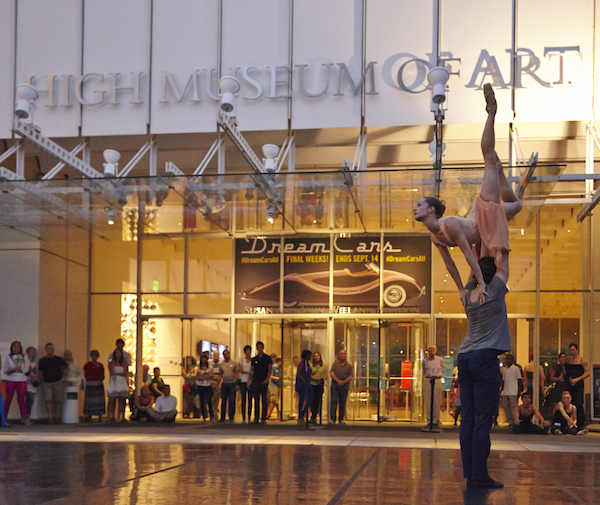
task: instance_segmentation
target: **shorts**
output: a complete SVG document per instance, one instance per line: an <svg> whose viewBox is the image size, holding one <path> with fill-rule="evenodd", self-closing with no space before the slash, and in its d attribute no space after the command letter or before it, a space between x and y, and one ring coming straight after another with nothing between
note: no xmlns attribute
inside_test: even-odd
<svg viewBox="0 0 600 505"><path fill-rule="evenodd" d="M510 251L508 224L504 207L502 204L484 200L478 195L474 205L474 211L478 229L481 239L481 243L489 249L495 249L495 263L498 265L502 259L503 251Z"/></svg>
<svg viewBox="0 0 600 505"><path fill-rule="evenodd" d="M274 386L269 386L269 399L270 403L278 404L279 402L280 394L280 390L278 387Z"/></svg>
<svg viewBox="0 0 600 505"><path fill-rule="evenodd" d="M44 383L42 387L43 395L45 402L58 403L63 403L65 396L65 382L63 381Z"/></svg>

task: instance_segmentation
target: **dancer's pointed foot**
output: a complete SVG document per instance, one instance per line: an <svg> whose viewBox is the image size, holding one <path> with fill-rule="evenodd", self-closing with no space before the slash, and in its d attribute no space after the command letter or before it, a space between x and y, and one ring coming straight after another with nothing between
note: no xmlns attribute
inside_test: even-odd
<svg viewBox="0 0 600 505"><path fill-rule="evenodd" d="M483 89L486 102L486 110L489 115L495 116L497 109L497 103L495 97L495 93L490 83L485 83Z"/></svg>

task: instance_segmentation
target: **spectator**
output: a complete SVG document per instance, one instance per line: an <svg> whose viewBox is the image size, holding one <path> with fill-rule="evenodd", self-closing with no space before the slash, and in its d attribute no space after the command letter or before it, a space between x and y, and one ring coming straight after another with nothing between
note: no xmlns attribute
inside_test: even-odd
<svg viewBox="0 0 600 505"><path fill-rule="evenodd" d="M49 423L61 423L62 411L65 393L64 388L65 382L65 378L68 372L68 365L63 358L54 355L54 347L52 343L47 343L45 347L46 356L40 359L38 365L39 380L42 385L42 389L48 415Z"/></svg>
<svg viewBox="0 0 600 505"><path fill-rule="evenodd" d="M186 356L183 364L182 365L182 377L184 378L183 393L183 413L182 415L184 418L189 417L199 418L199 414L194 402L197 395L196 392L196 382L195 378L196 374L196 359L192 356Z"/></svg>
<svg viewBox="0 0 600 505"><path fill-rule="evenodd" d="M279 411L281 376L281 369L282 359L275 354L271 354L271 358L273 363L271 377L269 383L269 406L267 415L267 419L270 420L273 410L277 409L277 417L279 417L280 411Z"/></svg>
<svg viewBox="0 0 600 505"><path fill-rule="evenodd" d="M170 386L165 384L163 395L159 396L156 400L154 408L148 408L148 414L152 417L154 421L167 423L170 422L174 422L177 412L177 399L170 394Z"/></svg>
<svg viewBox="0 0 600 505"><path fill-rule="evenodd" d="M132 359L130 354L124 350L124 346L125 342L122 338L118 338L115 342L115 344L116 348L120 349L123 355L123 358L129 367L133 366L132 365ZM109 355L109 362L113 360L113 356L114 352Z"/></svg>
<svg viewBox="0 0 600 505"><path fill-rule="evenodd" d="M224 423L227 411L230 423L234 423L236 402L236 385L238 376L237 373L238 364L234 361L230 359L230 350L225 350L223 354L224 359L219 362L219 374L222 380L221 387L221 414L220 421Z"/></svg>
<svg viewBox="0 0 600 505"><path fill-rule="evenodd" d="M9 426L5 419L3 402L2 395L2 388L0 388L0 426L5 427L5 426ZM0 356L0 371L2 367L2 365L1 354Z"/></svg>
<svg viewBox="0 0 600 505"><path fill-rule="evenodd" d="M512 426L514 434L547 434L549 429L549 422L544 419L537 408L532 403L532 394L528 391L521 394L522 404L515 407L513 412L514 420L513 426ZM539 421L536 424L535 420Z"/></svg>
<svg viewBox="0 0 600 505"><path fill-rule="evenodd" d="M124 357L123 352L120 348L116 348L112 353L113 357L108 366L110 375L109 384L106 391L109 401L109 415L107 419L118 422L124 421L125 402L129 396L128 373L128 365Z"/></svg>
<svg viewBox="0 0 600 505"><path fill-rule="evenodd" d="M458 376L458 367L456 366L453 370L453 384L455 392L455 410L453 415L454 419L454 426L456 426L462 409L462 405L460 395L460 384Z"/></svg>
<svg viewBox="0 0 600 505"><path fill-rule="evenodd" d="M588 361L579 354L579 346L574 342L569 345L570 356L566 365L568 380L568 389L571 394L573 404L577 410L577 424L580 430L585 426L584 395L584 382L591 374Z"/></svg>
<svg viewBox="0 0 600 505"><path fill-rule="evenodd" d="M533 376L534 370L533 353L529 353L529 362L524 368L525 375L526 381L526 386L525 390L531 392L533 398ZM544 371L542 365L538 365L539 369L539 380L540 384L539 391L539 401L541 402L544 398L543 394L545 383L545 376Z"/></svg>
<svg viewBox="0 0 600 505"><path fill-rule="evenodd" d="M252 396L250 392L250 385L252 377L252 373L251 369L252 359L251 355L252 349L250 345L246 345L244 348L244 357L240 362L238 369L239 376L242 414L243 423L246 423L246 413L248 417L248 421L250 421L252 408Z"/></svg>
<svg viewBox="0 0 600 505"><path fill-rule="evenodd" d="M67 349L64 351L63 358L69 366L69 370L66 377L66 385L70 387L77 387L83 390L84 382L84 375L80 367L76 361L74 361L73 356L71 351Z"/></svg>
<svg viewBox="0 0 600 505"><path fill-rule="evenodd" d="M149 372L150 367L146 364L144 365L143 366L143 374L142 372L143 378L143 384L147 386L148 386L150 392L150 388L152 383L152 376Z"/></svg>
<svg viewBox="0 0 600 505"><path fill-rule="evenodd" d="M349 384L353 377L353 371L352 367L347 361L347 353L343 348L338 354L338 359L333 363L330 375L332 379L331 388L331 420L328 424L335 424L336 420L336 413L339 404L339 410L338 417L340 426L346 424L344 420L345 416L346 402L350 386Z"/></svg>
<svg viewBox="0 0 600 505"><path fill-rule="evenodd" d="M443 359L436 355L437 350L436 346L429 346L427 350L428 355L423 361L423 372L424 376L423 387L423 393L424 403L428 425L439 426L441 387L441 380L443 375L444 365ZM432 394L432 385L433 387L433 412L431 406Z"/></svg>
<svg viewBox="0 0 600 505"><path fill-rule="evenodd" d="M38 367L36 359L36 347L28 347L26 351L29 362L29 371L27 375L26 407L27 418L31 419L31 413L37 391L39 384Z"/></svg>
<svg viewBox="0 0 600 505"><path fill-rule="evenodd" d="M134 410L133 414L130 419L131 421L138 422L147 422L150 417L148 411L152 406L154 402L154 397L150 394L150 390L148 386L144 385L140 390L140 394L136 397Z"/></svg>
<svg viewBox="0 0 600 505"><path fill-rule="evenodd" d="M327 368L324 364L320 353L318 352L313 353L311 384L313 401L311 407L311 420L314 425L317 421L317 416L321 413L322 403L322 398L324 390L324 383L327 372Z"/></svg>
<svg viewBox="0 0 600 505"><path fill-rule="evenodd" d="M17 392L17 399L20 411L20 416L23 423L30 426L30 421L27 414L26 405L27 375L29 372L29 360L23 353L22 344L18 341L13 341L10 348L10 353L5 360L4 367L7 378L5 385L6 399L4 403L4 416L8 419L8 414L14 393Z"/></svg>
<svg viewBox="0 0 600 505"><path fill-rule="evenodd" d="M297 417L296 408L298 401L298 395L295 390L296 376L298 366L300 362L300 356L293 356L292 360L292 364L286 368L285 379L285 384L283 385L289 386L294 397L294 401L292 402L291 415L292 419Z"/></svg>
<svg viewBox="0 0 600 505"><path fill-rule="evenodd" d="M203 420L206 421L209 419L208 415L210 414L210 420L215 420L215 417L212 404L212 388L211 384L214 371L212 366L209 362L208 358L204 353L200 355L200 360L197 368L196 383L197 392L199 396L200 410Z"/></svg>
<svg viewBox="0 0 600 505"><path fill-rule="evenodd" d="M266 424L267 413L268 385L272 370L272 358L264 353L264 344L260 341L256 343L257 355L252 360L252 370L253 376L251 388L253 395L255 412L254 423L259 423Z"/></svg>
<svg viewBox="0 0 600 505"><path fill-rule="evenodd" d="M553 386L553 388L549 395L549 400L554 411L558 402L562 400L562 392L568 389L567 361L567 357L566 353L562 352L558 356L558 363L550 368L550 376L549 380Z"/></svg>
<svg viewBox="0 0 600 505"><path fill-rule="evenodd" d="M567 434L574 435L584 435L588 433L588 430L578 426L577 415L577 407L571 403L572 399L571 395L569 391L564 391L562 395L562 400L557 405L553 420L554 434L559 435Z"/></svg>
<svg viewBox="0 0 600 505"><path fill-rule="evenodd" d="M309 407L312 403L312 389L311 384L312 370L309 361L312 356L312 352L309 350L303 350L301 354L301 360L297 368L295 389L298 394L299 399L298 410L298 424L308 423L308 417Z"/></svg>
<svg viewBox="0 0 600 505"><path fill-rule="evenodd" d="M501 369L503 381L502 394L501 399L507 422L511 427L514 425L515 421L513 414L518 405L519 385L520 381L522 381L522 376L520 368L515 364L515 360L513 354L507 354L506 359L506 366Z"/></svg>
<svg viewBox="0 0 600 505"><path fill-rule="evenodd" d="M209 360L209 364L213 367L214 373L211 380L212 394L212 400L213 410L216 417L218 414L220 409L221 391L221 378L219 374L220 354L218 350L213 350L213 358Z"/></svg>
<svg viewBox="0 0 600 505"><path fill-rule="evenodd" d="M105 372L103 364L98 362L99 354L98 350L92 350L90 354L91 361L87 362L84 366L85 384L85 395L83 412L87 421L91 421L93 416L98 416L99 422L106 412L105 401L105 394L103 382L105 378Z"/></svg>
<svg viewBox="0 0 600 505"><path fill-rule="evenodd" d="M164 381L160 376L161 371L159 367L153 368L154 378L152 379L150 392L154 396L155 400L159 397L163 395L165 385Z"/></svg>

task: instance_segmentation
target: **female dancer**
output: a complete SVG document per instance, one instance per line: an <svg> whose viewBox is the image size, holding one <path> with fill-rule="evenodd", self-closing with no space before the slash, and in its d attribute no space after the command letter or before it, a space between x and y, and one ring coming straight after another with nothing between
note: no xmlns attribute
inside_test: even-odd
<svg viewBox="0 0 600 505"><path fill-rule="evenodd" d="M444 204L434 197L421 198L414 209L415 220L423 222L431 234L432 241L438 248L448 270L458 288L463 300L467 292L464 287L458 270L447 248L459 246L479 284L476 290L477 296L482 296L485 291L485 282L475 254L470 246L481 243L482 247L481 256L489 256L489 250L495 250L495 260L498 265L504 251L510 251L508 239L508 228L507 221L513 218L522 208L522 204L513 191L504 174L501 163L495 149L494 123L497 105L493 90L490 84L484 84L484 91L488 115L481 140L481 147L484 159L484 172L481 191L474 204L471 214L466 218L455 216L442 217L445 210Z"/></svg>

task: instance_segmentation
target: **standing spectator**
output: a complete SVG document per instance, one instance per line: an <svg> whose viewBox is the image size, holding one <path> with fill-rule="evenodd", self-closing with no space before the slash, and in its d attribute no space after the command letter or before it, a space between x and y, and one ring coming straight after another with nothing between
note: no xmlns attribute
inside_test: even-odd
<svg viewBox="0 0 600 505"><path fill-rule="evenodd" d="M424 377L423 386L423 395L427 421L427 425L439 426L441 388L441 380L443 375L444 365L443 359L436 355L437 350L436 346L428 346L427 352L428 356L423 361L423 371ZM432 382L433 384L433 413L431 408L432 393Z"/></svg>
<svg viewBox="0 0 600 505"><path fill-rule="evenodd" d="M588 433L588 430L578 426L577 415L577 407L571 403L572 401L571 393L568 391L564 391L562 395L562 400L557 404L555 414L554 412L553 424L554 428L553 433L557 435L569 434L572 435L584 435Z"/></svg>
<svg viewBox="0 0 600 505"><path fill-rule="evenodd" d="M69 370L66 377L66 385L70 387L77 387L83 390L84 375L80 367L77 362L73 358L72 351L68 350L64 350L63 358L69 366Z"/></svg>
<svg viewBox="0 0 600 505"><path fill-rule="evenodd" d="M5 419L3 402L2 393L2 389L0 386L0 426L4 427L5 426L9 426ZM0 370L2 369L2 365L1 354L0 357Z"/></svg>
<svg viewBox="0 0 600 505"><path fill-rule="evenodd" d="M154 396L155 400L159 397L163 395L165 385L164 381L160 376L161 371L159 367L153 368L154 378L152 379L150 392Z"/></svg>
<svg viewBox="0 0 600 505"><path fill-rule="evenodd" d="M240 384L241 406L243 423L246 423L246 413L248 417L249 422L251 418L252 404L252 396L250 392L250 385L252 377L251 364L252 366L252 359L251 355L252 349L250 345L246 345L244 348L244 356L240 362L238 369L240 380Z"/></svg>
<svg viewBox="0 0 600 505"><path fill-rule="evenodd" d="M311 384L313 401L311 407L311 420L313 424L316 424L318 415L320 414L322 406L322 398L324 390L324 383L327 372L327 368L324 364L320 353L318 352L313 353L312 369Z"/></svg>
<svg viewBox="0 0 600 505"><path fill-rule="evenodd" d="M154 408L148 408L148 414L152 417L154 421L167 423L170 422L174 422L177 414L177 399L170 394L170 386L165 384L163 395L159 396L156 400Z"/></svg>
<svg viewBox="0 0 600 505"><path fill-rule="evenodd" d="M503 409L508 423L511 427L515 424L515 420L513 414L518 404L519 386L519 382L522 381L521 369L515 364L515 360L513 354L508 354L506 357L506 367L503 367L501 371L502 372L503 384L501 400Z"/></svg>
<svg viewBox="0 0 600 505"><path fill-rule="evenodd" d="M268 404L268 385L272 370L272 358L264 353L264 345L260 340L256 345L257 354L252 360L252 369L253 377L251 386L253 395L255 412L254 423L261 423L266 424Z"/></svg>
<svg viewBox="0 0 600 505"><path fill-rule="evenodd" d="M29 370L29 360L23 353L22 344L18 341L13 341L10 348L10 353L5 360L4 367L7 377L5 389L6 389L6 400L4 404L4 415L7 419L13 396L16 390L21 419L24 424L30 425L30 421L27 414L26 405L27 377Z"/></svg>
<svg viewBox="0 0 600 505"><path fill-rule="evenodd" d="M534 356L534 353L529 353L529 362L524 368L525 377L526 381L526 385L525 390L530 392L533 398L533 377L534 369L535 365L533 360ZM539 380L540 384L539 389L539 398L540 404L544 397L543 394L545 383L545 376L544 371L542 365L538 365L539 371Z"/></svg>
<svg viewBox="0 0 600 505"><path fill-rule="evenodd" d="M31 418L31 413L37 391L39 385L38 368L36 357L36 347L29 346L26 351L29 362L29 371L27 375L26 408L27 418Z"/></svg>
<svg viewBox="0 0 600 505"><path fill-rule="evenodd" d="M50 424L61 422L64 397L65 378L68 371L68 365L63 358L54 355L54 347L52 343L47 343L45 347L46 356L40 359L38 365L39 380L42 385L42 389Z"/></svg>
<svg viewBox="0 0 600 505"><path fill-rule="evenodd" d="M328 424L335 424L336 420L336 413L339 404L339 412L338 417L340 426L346 424L344 420L345 416L346 402L350 386L350 382L353 378L353 371L352 367L347 361L347 352L343 348L338 354L338 359L333 363L330 375L332 379L330 394L331 398L331 420Z"/></svg>
<svg viewBox="0 0 600 505"><path fill-rule="evenodd" d="M524 392L521 397L522 401L522 405L517 405L514 410L513 414L514 418L513 431L514 434L548 434L549 424L543 417L537 408L532 403L532 396L530 392Z"/></svg>
<svg viewBox="0 0 600 505"><path fill-rule="evenodd" d="M571 394L573 404L577 410L577 424L580 430L585 426L584 395L584 382L591 374L588 361L579 354L579 345L572 342L569 346L570 356L566 365L568 379L568 389Z"/></svg>
<svg viewBox="0 0 600 505"><path fill-rule="evenodd" d="M150 417L148 411L152 406L154 402L154 397L150 393L149 386L145 385L140 388L140 394L136 397L134 410L133 414L130 419L131 421L138 422L147 422Z"/></svg>
<svg viewBox="0 0 600 505"><path fill-rule="evenodd" d="M84 366L85 386L85 393L83 413L87 421L91 421L93 416L98 416L99 422L106 412L105 399L105 394L103 382L105 378L105 370L103 364L98 362L99 354L98 350L92 350L90 354L91 361L87 362Z"/></svg>
<svg viewBox="0 0 600 505"><path fill-rule="evenodd" d="M279 410L281 375L281 369L282 359L275 354L271 354L271 358L273 362L271 377L269 383L269 406L267 415L267 419L270 420L273 410L277 409L277 417L279 417Z"/></svg>
<svg viewBox="0 0 600 505"><path fill-rule="evenodd" d="M309 350L303 350L301 354L301 360L297 368L295 389L298 394L299 399L298 410L298 424L308 423L309 406L313 403L311 382L312 370L309 361L312 356L312 352Z"/></svg>
<svg viewBox="0 0 600 505"><path fill-rule="evenodd" d="M238 376L237 372L238 364L234 361L230 359L230 350L225 350L223 354L223 359L219 364L219 374L222 380L221 389L221 414L220 421L225 422L226 412L228 412L229 422L233 423L235 418L236 396L236 385Z"/></svg>
<svg viewBox="0 0 600 505"><path fill-rule="evenodd" d="M567 363L567 357L566 353L562 352L558 356L558 363L550 368L550 376L549 380L553 386L554 386L549 395L549 401L554 411L557 403L561 400L563 391L567 390L568 386Z"/></svg>
<svg viewBox="0 0 600 505"><path fill-rule="evenodd" d="M212 400L213 410L216 417L218 414L220 409L221 389L221 378L219 372L220 354L218 350L213 351L213 358L209 359L209 364L213 367L214 373L211 380L212 394Z"/></svg>
<svg viewBox="0 0 600 505"><path fill-rule="evenodd" d="M109 363L109 371L110 377L108 386L106 392L109 399L109 416L107 420L112 420L118 422L124 421L124 404L129 396L128 373L128 365L124 358L122 349L116 348L113 352L113 358Z"/></svg>
<svg viewBox="0 0 600 505"><path fill-rule="evenodd" d="M143 374L142 372L143 378L143 384L147 386L148 386L150 392L151 382L152 384L152 376L149 372L150 366L144 363L143 368Z"/></svg>
<svg viewBox="0 0 600 505"><path fill-rule="evenodd" d="M199 396L200 410L203 420L206 421L209 419L208 415L210 414L210 420L215 420L215 417L212 404L212 388L211 384L214 371L212 366L209 361L205 353L201 354L197 369L196 382L197 392Z"/></svg>
<svg viewBox="0 0 600 505"><path fill-rule="evenodd" d="M196 359L192 356L186 356L182 368L182 377L184 378L183 393L183 411L182 415L184 418L190 417L199 418L198 410L194 403L196 396L196 383L195 379L196 373Z"/></svg>
<svg viewBox="0 0 600 505"><path fill-rule="evenodd" d="M115 346L122 352L124 361L127 363L128 367L132 367L132 359L130 354L124 350L125 341L121 338L118 338L115 342ZM110 353L109 358L109 362L113 360L114 353Z"/></svg>

